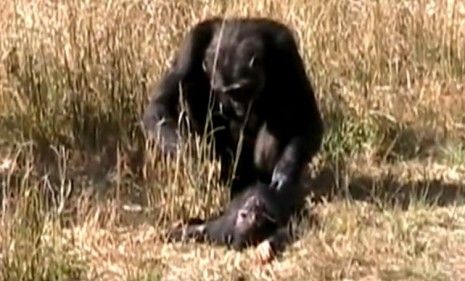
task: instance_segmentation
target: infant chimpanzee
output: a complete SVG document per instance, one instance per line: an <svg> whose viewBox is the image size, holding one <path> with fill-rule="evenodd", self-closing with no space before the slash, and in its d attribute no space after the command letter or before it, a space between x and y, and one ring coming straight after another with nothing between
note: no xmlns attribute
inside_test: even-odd
<svg viewBox="0 0 465 281"><path fill-rule="evenodd" d="M225 245L239 251L247 247L257 245L265 240L269 241L273 250L280 248L287 244L290 238L290 234L286 230L291 216L303 206L305 198L305 189L298 185L284 189L279 191L265 184L258 183L248 188L238 196L233 199L227 207L224 213L217 217L203 222L199 222L175 228L171 230L168 236L169 241L193 240L197 242L207 242L220 245Z"/></svg>

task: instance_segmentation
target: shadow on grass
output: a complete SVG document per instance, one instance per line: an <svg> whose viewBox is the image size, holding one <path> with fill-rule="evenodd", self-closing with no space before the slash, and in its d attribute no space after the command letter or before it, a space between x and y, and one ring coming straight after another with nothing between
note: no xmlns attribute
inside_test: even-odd
<svg viewBox="0 0 465 281"><path fill-rule="evenodd" d="M465 183L461 182L452 183L439 180L430 180L426 179L416 180L401 180L400 176L390 174L378 176L371 176L358 173L346 177L343 172L336 173L340 170L331 167L323 167L317 176L310 179L308 184L312 191L311 201L317 204L324 202L330 202L336 199L359 201L367 202L375 205L381 208L399 208L406 210L418 203L431 206L442 206L463 205L465 202ZM298 227L299 231L289 244L297 242L310 229L318 226L320 219L319 215L312 212L312 208L305 208L302 213L297 219L297 223L302 225L304 228ZM286 250L282 249L276 254L279 255Z"/></svg>
<svg viewBox="0 0 465 281"><path fill-rule="evenodd" d="M444 206L453 205L460 205L465 203L465 182L448 182L441 180L434 179L430 180L426 179L418 180L400 180L399 176L388 174L379 176L359 175L348 176L349 180L342 180L332 168L326 167L321 170L321 173L309 181L314 194L314 199L318 202L325 198L329 201L336 198L346 198L358 201L364 201L376 204L385 207L400 207L405 210L412 204L419 202L428 205Z"/></svg>

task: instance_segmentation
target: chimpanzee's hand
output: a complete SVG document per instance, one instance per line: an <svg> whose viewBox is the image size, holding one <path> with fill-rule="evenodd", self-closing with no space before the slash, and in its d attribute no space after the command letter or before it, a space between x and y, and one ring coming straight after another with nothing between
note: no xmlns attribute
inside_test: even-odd
<svg viewBox="0 0 465 281"><path fill-rule="evenodd" d="M270 187L278 191L282 189L289 181L289 176L284 173L280 171L275 169L275 170L272 175L272 179L271 182Z"/></svg>

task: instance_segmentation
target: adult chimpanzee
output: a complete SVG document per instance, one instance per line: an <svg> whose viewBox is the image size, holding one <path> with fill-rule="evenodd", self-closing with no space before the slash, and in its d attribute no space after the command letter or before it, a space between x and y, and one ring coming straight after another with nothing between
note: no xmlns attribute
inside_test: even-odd
<svg viewBox="0 0 465 281"><path fill-rule="evenodd" d="M176 148L181 140L182 122L178 122L182 105L185 105L189 132L204 134L206 128L211 134L216 153L220 157L222 166L222 179L227 180L232 174L231 197L249 185L259 181L278 189L293 185L299 181L303 170L320 148L323 134L323 124L311 84L307 76L294 38L290 29L283 24L270 19L260 18L211 18L198 23L188 32L177 53L172 66L157 84L152 97L143 117L143 123L146 130L161 141L161 148L168 153L176 153Z"/></svg>

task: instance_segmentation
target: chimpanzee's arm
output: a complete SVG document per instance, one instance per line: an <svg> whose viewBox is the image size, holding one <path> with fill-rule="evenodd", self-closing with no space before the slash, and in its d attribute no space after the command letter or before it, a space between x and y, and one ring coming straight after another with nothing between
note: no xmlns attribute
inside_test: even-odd
<svg viewBox="0 0 465 281"><path fill-rule="evenodd" d="M271 182L271 186L279 190L283 187L289 185L294 185L300 181L300 175L306 164L310 162L312 157L317 153L320 147L322 138L322 132L320 128L315 131L311 131L292 137L285 147L281 156L274 167Z"/></svg>
<svg viewBox="0 0 465 281"><path fill-rule="evenodd" d="M222 19L214 18L199 23L190 30L182 43L171 68L161 79L155 87L153 95L144 113L142 122L145 130L154 137L161 138L163 148L170 152L174 152L178 139L178 130L177 125L179 114L179 88L181 82L189 82L195 79L195 76L202 72L202 64L205 50L208 46L214 32L216 23Z"/></svg>
<svg viewBox="0 0 465 281"><path fill-rule="evenodd" d="M274 47L280 58L277 63L281 69L286 87L281 90L289 93L280 93L282 96L275 97L276 108L280 113L280 118L275 120L274 124L270 124L271 129L279 132L284 135L280 140L286 142L283 151L276 164L273 170L271 185L275 187L279 190L283 185L292 184L300 180L300 175L303 168L310 162L312 157L317 153L321 145L324 131L322 117L319 110L312 86L309 79L306 74L304 63L298 51L297 43L290 32L283 27L280 32L276 32L274 36Z"/></svg>
<svg viewBox="0 0 465 281"><path fill-rule="evenodd" d="M227 213L223 215L200 224L193 224L176 228L168 234L168 240L173 242L180 241L188 240L192 240L196 242L210 242L216 244L230 244L234 230L234 217L230 214Z"/></svg>
<svg viewBox="0 0 465 281"><path fill-rule="evenodd" d="M168 235L168 241L175 242L187 240L193 240L197 242L202 242L206 240L206 224L197 224L195 225L190 225L178 227L170 231Z"/></svg>
<svg viewBox="0 0 465 281"><path fill-rule="evenodd" d="M291 243L292 241L292 236L289 232L289 230L288 226L284 226L284 227L279 228L275 233L265 240L269 242L272 248L275 253L284 251L285 247Z"/></svg>

